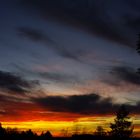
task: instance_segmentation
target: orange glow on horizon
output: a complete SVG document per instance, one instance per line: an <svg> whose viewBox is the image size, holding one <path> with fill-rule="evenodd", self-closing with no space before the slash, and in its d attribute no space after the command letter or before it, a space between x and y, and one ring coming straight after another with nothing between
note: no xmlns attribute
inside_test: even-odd
<svg viewBox="0 0 140 140"><path fill-rule="evenodd" d="M109 129L109 124L114 121L114 115L110 114L98 115L86 115L73 113L67 112L53 112L46 108L45 109L38 105L33 103L12 102L8 102L8 103L3 105L1 102L1 106L4 106L3 110L4 114L0 114L0 121L5 128L9 127L12 128L17 128L19 131L31 129L35 132L39 134L43 131L45 131L49 130L55 136L60 136L65 134L63 133L67 133L67 135L70 135L78 131L78 133L93 133L95 130L97 126L103 126L103 127L107 132ZM134 135L139 136L140 132L140 116L135 114L131 114L134 126Z"/></svg>
<svg viewBox="0 0 140 140"><path fill-rule="evenodd" d="M97 126L104 126L102 127L106 130L104 131L108 131L110 130L109 125L112 121L113 123L114 117L109 116L111 117L86 117L77 119L74 121L42 121L44 120L36 121L31 121L13 122L2 122L2 126L6 128L10 127L11 128L16 128L20 131L25 131L31 129L33 130L31 131L38 133L36 134L41 134L41 132L44 132L49 130L53 135L54 136L61 136L65 135L69 136L75 133L80 133L78 134L87 133L93 134L94 133ZM134 136L140 137L140 133L139 135L140 129L140 121L136 119L136 120L133 121L134 125Z"/></svg>

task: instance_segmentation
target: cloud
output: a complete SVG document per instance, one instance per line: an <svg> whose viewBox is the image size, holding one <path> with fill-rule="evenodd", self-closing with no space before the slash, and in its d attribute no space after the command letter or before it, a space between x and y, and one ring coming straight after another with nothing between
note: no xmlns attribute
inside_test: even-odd
<svg viewBox="0 0 140 140"><path fill-rule="evenodd" d="M116 86L120 88L121 86L121 90L126 89L130 89L128 88L132 89L130 87L133 87L133 91L137 90L138 88L139 90L140 80L140 74L139 74L137 69L135 68L134 68L127 66L114 66L113 68L112 66L110 70L109 68L109 73L106 73L101 76L101 82L102 82L109 85ZM128 86L129 84L129 87Z"/></svg>
<svg viewBox="0 0 140 140"><path fill-rule="evenodd" d="M17 27L18 35L23 37L26 38L27 38L33 41L38 41L42 42L46 41L52 43L53 41L45 34L41 31L33 28L27 27L19 27L18 29Z"/></svg>
<svg viewBox="0 0 140 140"><path fill-rule="evenodd" d="M73 113L88 114L104 114L113 112L113 109L116 108L115 105L112 104L112 99L110 98L103 98L100 96L96 94L89 94L85 95L73 95L65 97L59 96L48 96L45 98L35 98L32 100L42 106L48 110L59 112L69 112Z"/></svg>
<svg viewBox="0 0 140 140"><path fill-rule="evenodd" d="M25 68L20 65L14 64L11 65L15 68L15 69L21 73L23 73L25 75L38 77L42 79L43 81L45 80L52 81L58 83L67 84L68 82L68 84L72 83L73 84L78 83L82 83L84 80L84 78L80 78L80 76L75 74L65 73L63 72L64 68L63 66L59 65L55 64L57 65L37 65L31 68L33 69L30 70Z"/></svg>
<svg viewBox="0 0 140 140"><path fill-rule="evenodd" d="M0 110L0 116L4 116L5 117L9 116L13 117L14 116L18 116L19 114L19 112L14 110Z"/></svg>
<svg viewBox="0 0 140 140"><path fill-rule="evenodd" d="M40 72L39 74L42 78L56 82L65 84L66 83L76 83L74 82L78 83L79 82L80 84L81 80L79 79L80 78L74 75L70 75L63 73L49 72Z"/></svg>
<svg viewBox="0 0 140 140"><path fill-rule="evenodd" d="M93 114L97 115L110 114L114 113L121 105L122 104L113 104L113 98L104 98L99 95L93 93L93 94L76 95L64 96L50 96L39 98L35 98L31 99L34 100L32 101L38 104L47 110L57 112L66 112L80 114L89 114L87 115ZM130 112L139 114L140 112L139 110L140 104L138 101L136 104L137 105L131 105L127 104L125 105L130 111Z"/></svg>
<svg viewBox="0 0 140 140"><path fill-rule="evenodd" d="M73 59L73 60L81 62L80 58L79 57L79 52L77 51L70 51L64 48L65 47L60 47L58 48L57 49L57 50L61 56L69 59Z"/></svg>
<svg viewBox="0 0 140 140"><path fill-rule="evenodd" d="M139 47L138 45L137 50L140 55L140 46Z"/></svg>
<svg viewBox="0 0 140 140"><path fill-rule="evenodd" d="M20 27L18 28L17 29L18 35L23 38L27 38L28 39L36 42L40 42L44 44L45 44L46 47L50 49L51 49L56 52L61 56L66 58L71 59L78 61L80 61L79 57L79 53L80 55L82 54L78 52L80 51L75 51L69 50L65 47L61 45L60 45L56 42L53 40L43 32L40 30L34 29L36 28L28 27Z"/></svg>
<svg viewBox="0 0 140 140"><path fill-rule="evenodd" d="M126 25L130 27L131 28L132 28L136 30L140 30L140 17L125 17L126 19Z"/></svg>
<svg viewBox="0 0 140 140"><path fill-rule="evenodd" d="M0 89L3 91L8 91L10 93L23 94L27 92L30 92L33 87L39 83L36 81L30 81L26 80L23 78L13 73L4 71L0 71Z"/></svg>
<svg viewBox="0 0 140 140"><path fill-rule="evenodd" d="M125 67L121 66L123 67L119 66L121 67L113 67L111 72L112 76L116 79L113 80L116 80L116 84L120 85L119 84L120 82L124 82L137 85L140 85L140 75L136 72L138 71L130 67Z"/></svg>
<svg viewBox="0 0 140 140"><path fill-rule="evenodd" d="M139 10L138 9L136 13L136 9L140 3L138 2L133 2L133 6L132 7L132 2L128 2L124 0L119 0L115 2L110 1L106 2L104 0L100 0L100 2L99 2L95 0L78 0L74 1L68 0L67 1L66 3L64 0L45 0L39 1L41 0L27 1L28 0L24 1L24 6L28 6L38 11L43 18L50 16L56 17L57 20L64 23L69 24L78 28L80 28L97 35L110 40L115 41L122 44L133 47L135 46L134 41L130 38L132 38L129 33L135 35L135 32L131 32L130 29L131 31L130 27L123 24L126 23L130 24L134 27L132 24L138 25L138 29L135 25L135 31L139 29L137 19L127 19L126 16L127 14L129 18L132 14L138 15L139 14ZM125 13L123 9L127 9L125 11ZM118 9L120 9L119 13Z"/></svg>
<svg viewBox="0 0 140 140"><path fill-rule="evenodd" d="M139 54L140 54L140 34L139 32L137 44L137 49L136 49Z"/></svg>

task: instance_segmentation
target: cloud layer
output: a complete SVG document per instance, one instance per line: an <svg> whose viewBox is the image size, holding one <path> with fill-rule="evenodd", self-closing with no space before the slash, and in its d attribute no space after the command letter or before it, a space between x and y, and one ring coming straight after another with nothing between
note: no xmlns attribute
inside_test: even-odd
<svg viewBox="0 0 140 140"><path fill-rule="evenodd" d="M138 86L140 85L140 74L137 73L137 69L131 68L133 67L121 66L115 66L113 67L109 70L109 74L111 75L106 76L108 77L104 76L102 81L105 83L116 86L121 86L122 84L126 84ZM127 88L129 88L128 86Z"/></svg>
<svg viewBox="0 0 140 140"><path fill-rule="evenodd" d="M113 104L113 99L111 98L104 98L96 94L86 94L84 95L73 95L65 97L59 96L48 96L45 98L34 98L33 101L40 105L47 110L53 111L56 112L68 112L80 114L94 114L99 115L107 114L111 114L121 105L117 104ZM126 105L129 108L133 111L134 109L134 112L140 113L138 110L139 106L139 102L136 106Z"/></svg>
<svg viewBox="0 0 140 140"><path fill-rule="evenodd" d="M124 82L133 84L140 85L140 76L137 72L136 74L137 70L134 69L129 67L114 67L112 70L111 74L117 78L117 79L121 81L120 82L122 81L124 81ZM118 82L119 84L119 82L118 80Z"/></svg>
<svg viewBox="0 0 140 140"><path fill-rule="evenodd" d="M62 45L61 45L54 40L53 40L42 31L37 29L35 29L31 27L19 27L18 29L17 27L17 32L20 37L29 39L30 40L35 42L39 42L43 44L49 49L53 50L55 52L59 55L65 58L72 59L78 61L80 61L79 56L82 52L83 53L85 52L78 51L74 51L70 49L67 49L66 45L65 47Z"/></svg>
<svg viewBox="0 0 140 140"><path fill-rule="evenodd" d="M23 94L27 92L30 92L33 87L37 84L37 81L30 81L26 80L23 78L13 73L4 71L0 71L0 89L6 91L10 93Z"/></svg>
<svg viewBox="0 0 140 140"><path fill-rule="evenodd" d="M130 39L132 38L131 34L133 34L133 37L136 36L137 32L140 28L138 22L139 24L140 15L139 17L140 10L136 7L140 6L140 2L138 1L132 3L132 2L124 0L119 0L114 2L110 1L105 2L104 0L100 0L100 2L99 2L95 0L79 0L73 1L69 0L66 2L63 0L58 1L56 0L44 0L42 1L36 0L34 1L24 1L24 4L29 6L30 8L34 9L41 14L43 18L47 17L47 15L54 16L60 21L69 24L85 29L97 35L110 40L115 41L122 44L133 47L135 46L134 40Z"/></svg>

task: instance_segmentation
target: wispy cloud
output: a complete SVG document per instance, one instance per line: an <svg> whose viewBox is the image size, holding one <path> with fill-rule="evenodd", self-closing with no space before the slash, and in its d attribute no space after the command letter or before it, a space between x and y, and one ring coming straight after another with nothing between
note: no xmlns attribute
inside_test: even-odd
<svg viewBox="0 0 140 140"><path fill-rule="evenodd" d="M133 47L135 46L134 42L135 41L130 38L132 38L131 33L134 36L139 29L139 25L138 25L140 17L135 15L139 15L140 10L138 9L138 5L140 5L139 1L135 2L134 1L132 5L132 2L123 0L119 0L114 2L110 1L105 2L104 0L100 0L100 2L99 2L95 0L89 1L91 0L80 0L74 1L68 0L66 4L63 0L58 1L56 0L44 0L42 1L36 0L34 1L24 1L24 3L27 7L27 5L31 8L36 10L37 12L41 13L41 14L44 19L47 15L51 16L55 16L58 21L67 23L68 24L75 26L78 28L85 29L90 32L107 39L113 41L115 41L122 44ZM128 9L124 12L123 8ZM119 12L116 10L120 9L120 11ZM133 27L133 31L131 30ZM125 25L127 24L128 26Z"/></svg>
<svg viewBox="0 0 140 140"><path fill-rule="evenodd" d="M41 72L39 73L38 73L42 78L48 80L56 82L65 84L70 83L81 83L82 82L80 78L78 76L62 73L58 72L60 73L54 72Z"/></svg>
<svg viewBox="0 0 140 140"><path fill-rule="evenodd" d="M37 84L39 84L35 81L30 81L26 80L20 76L15 74L15 73L4 71L0 71L0 90L10 92L8 93L21 94L25 94L26 92L30 92L33 87Z"/></svg>
<svg viewBox="0 0 140 140"><path fill-rule="evenodd" d="M138 74L136 69L130 67L120 66L121 67L117 66L119 67L113 67L111 71L112 79L111 81L111 79L109 80L111 85L111 83L113 84L120 85L122 81L123 82L128 83L136 85L140 85L140 75Z"/></svg>
<svg viewBox="0 0 140 140"><path fill-rule="evenodd" d="M72 59L78 61L80 61L79 57L79 53L80 55L82 54L78 52L80 51L73 51L68 49L62 45L61 45L54 40L50 38L52 37L47 36L43 31L36 29L35 29L31 27L20 27L18 28L17 29L18 35L23 38L26 38L30 40L35 42L39 42L45 44L46 47L50 49L51 49L57 53L61 56L65 58Z"/></svg>
<svg viewBox="0 0 140 140"><path fill-rule="evenodd" d="M52 40L42 31L35 29L31 27L32 28L28 27L19 27L18 29L17 27L18 34L19 36L30 39L30 40L34 41L38 42L37 41L41 42L45 42L54 43L53 40Z"/></svg>

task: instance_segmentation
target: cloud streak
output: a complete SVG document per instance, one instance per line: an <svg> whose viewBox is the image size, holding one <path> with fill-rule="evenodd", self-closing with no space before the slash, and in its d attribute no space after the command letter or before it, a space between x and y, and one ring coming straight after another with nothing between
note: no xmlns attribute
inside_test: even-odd
<svg viewBox="0 0 140 140"><path fill-rule="evenodd" d="M35 81L30 81L26 80L23 78L13 73L4 71L0 71L0 88L2 91L6 91L10 93L21 94L25 94L26 92L30 92L33 87L37 84L39 84Z"/></svg>
<svg viewBox="0 0 140 140"><path fill-rule="evenodd" d="M30 39L30 40L38 42L46 42L53 43L53 41L45 34L41 31L39 30L28 27L19 27L18 29L17 27L18 34L19 36Z"/></svg>
<svg viewBox="0 0 140 140"><path fill-rule="evenodd" d="M26 38L30 40L35 42L39 42L45 44L46 47L54 51L60 55L61 56L65 58L72 59L78 61L80 61L79 56L79 51L75 51L69 50L65 47L61 45L60 45L56 42L53 40L43 32L40 30L35 29L30 27L21 27L17 28L18 35L23 38ZM81 56L81 53L80 54Z"/></svg>
<svg viewBox="0 0 140 140"><path fill-rule="evenodd" d="M101 80L100 81L104 83L114 87L116 86L117 89L117 87L119 88L120 86L122 91L124 89L122 88L129 89L130 87L134 87L133 91L136 91L134 90L139 89L140 81L140 74L138 72L137 68L135 68L128 66L114 66L110 68L109 67L108 73L105 73L105 74L101 76ZM129 87L126 86L129 85Z"/></svg>
<svg viewBox="0 0 140 140"><path fill-rule="evenodd" d="M118 85L120 81L121 83L122 81L128 83L135 84L136 85L140 85L140 76L137 72L136 74L136 70L132 68L128 67L115 67L113 68L112 69L111 74L115 77L117 78L118 82L117 81Z"/></svg>
<svg viewBox="0 0 140 140"><path fill-rule="evenodd" d="M75 95L68 96L64 97L60 96L49 96L41 98L34 98L33 101L34 102L38 104L47 110L53 111L56 112L67 112L81 114L91 114L100 115L107 114L111 114L120 107L120 104L113 104L113 98L104 98L99 95L93 93L93 94ZM139 101L135 106L126 104L128 105L125 106L133 112L131 113L140 113L139 109L140 105Z"/></svg>
<svg viewBox="0 0 140 140"><path fill-rule="evenodd" d="M95 0L78 0L74 1L68 0L67 3L63 0L58 1L56 0L42 0L44 1L35 0L33 1L24 1L24 3L27 7L27 5L31 8L36 9L40 14L41 12L42 18L47 17L47 15L55 17L58 21L67 23L68 24L75 26L78 28L85 29L92 33L93 33L104 38L129 46L133 47L135 46L134 42L128 34L128 33L132 33L134 36L139 28L138 24L139 22L139 16L132 18L135 12L135 15L139 15L138 5L140 5L140 2L133 2L133 7L131 1L119 0L115 2L110 1L106 2L104 0L100 0L100 2L99 2ZM127 9L125 13L123 9ZM120 12L117 11L117 9L120 9ZM109 14L109 13L113 13L114 14ZM132 27L133 31L131 32ZM127 27L125 26L128 25Z"/></svg>
<svg viewBox="0 0 140 140"><path fill-rule="evenodd" d="M43 78L47 80L50 80L56 82L65 84L66 83L76 83L74 82L79 83L81 82L80 78L75 76L76 75L70 75L62 73L50 72L43 72L41 73L40 71L39 75Z"/></svg>
<svg viewBox="0 0 140 140"><path fill-rule="evenodd" d="M102 114L111 113L115 107L112 103L112 99L110 98L103 99L102 97L96 94L89 94L85 95L73 95L65 97L59 96L48 96L45 98L34 98L33 101L39 104L43 107L49 110L59 112L69 112L73 113L88 114Z"/></svg>

